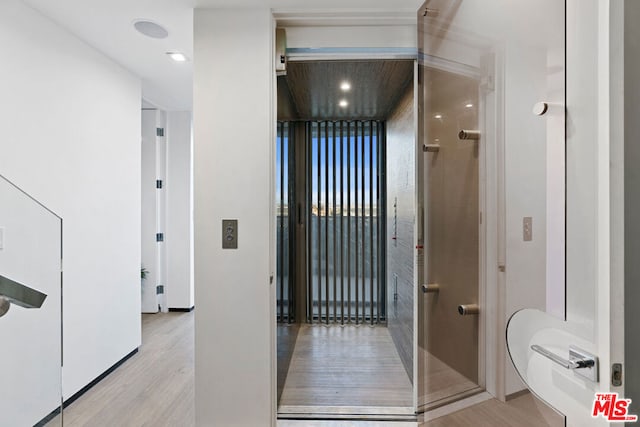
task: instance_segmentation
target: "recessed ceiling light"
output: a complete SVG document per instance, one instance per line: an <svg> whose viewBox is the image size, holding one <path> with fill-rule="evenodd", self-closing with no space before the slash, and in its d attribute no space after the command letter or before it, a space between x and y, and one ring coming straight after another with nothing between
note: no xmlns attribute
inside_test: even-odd
<svg viewBox="0 0 640 427"><path fill-rule="evenodd" d="M442 119L443 116L441 114L437 114L433 116L435 117L433 118L438 119Z"/></svg>
<svg viewBox="0 0 640 427"><path fill-rule="evenodd" d="M142 34L149 37L159 39L163 39L168 36L168 32L165 28L158 24L154 22L147 20L138 20L133 23L136 30Z"/></svg>
<svg viewBox="0 0 640 427"><path fill-rule="evenodd" d="M340 87L342 91L349 91L351 88L351 84L347 81L345 81L341 83Z"/></svg>
<svg viewBox="0 0 640 427"><path fill-rule="evenodd" d="M344 100L340 100L339 105L340 107L344 108L348 106L348 104L347 100L343 99Z"/></svg>
<svg viewBox="0 0 640 427"><path fill-rule="evenodd" d="M471 103L469 103L464 106L467 108L472 108L473 106L473 104Z"/></svg>
<svg viewBox="0 0 640 427"><path fill-rule="evenodd" d="M167 52L167 55L172 59L177 62L186 62L187 60L187 58L183 53L179 52Z"/></svg>

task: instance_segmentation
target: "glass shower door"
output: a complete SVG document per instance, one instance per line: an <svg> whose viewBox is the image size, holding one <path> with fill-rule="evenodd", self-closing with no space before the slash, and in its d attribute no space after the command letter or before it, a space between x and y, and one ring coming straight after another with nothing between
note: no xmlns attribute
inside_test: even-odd
<svg viewBox="0 0 640 427"><path fill-rule="evenodd" d="M478 93L479 81L475 78L424 66L420 71L420 80L424 82L423 114L425 123L423 184L425 241L424 274L418 299L420 310L419 361L422 383L419 392L419 404L427 407L441 404L453 397L467 395L479 390L478 354L479 336L479 265L480 261L479 192L479 152Z"/></svg>
<svg viewBox="0 0 640 427"><path fill-rule="evenodd" d="M62 219L57 216L4 178L0 176L0 331L2 378L0 382L0 425L5 426L27 427L37 425L62 426L62 418L60 413L62 397L61 382L62 332L61 303L62 280L61 273L61 243Z"/></svg>
<svg viewBox="0 0 640 427"><path fill-rule="evenodd" d="M498 397L521 391L517 374L508 365L504 348L506 323L513 312L525 307L534 307L564 317L564 222L565 120L564 109L565 75L565 4L556 0L530 2L491 0L427 0L418 12L419 73L418 104L418 149L422 151L417 164L418 201L417 278L418 316L417 407L423 411L446 404L486 389Z"/></svg>

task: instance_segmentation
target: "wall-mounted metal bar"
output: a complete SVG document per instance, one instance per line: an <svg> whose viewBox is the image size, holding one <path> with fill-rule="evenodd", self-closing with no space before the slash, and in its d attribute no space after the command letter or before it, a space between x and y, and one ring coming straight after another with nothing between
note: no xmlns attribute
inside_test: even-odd
<svg viewBox="0 0 640 427"><path fill-rule="evenodd" d="M422 284L421 287L422 292L425 293L435 293L439 292L440 289L440 285L438 284Z"/></svg>
<svg viewBox="0 0 640 427"><path fill-rule="evenodd" d="M458 134L459 139L462 140L479 140L481 136L481 135L480 131L476 130L461 130Z"/></svg>
<svg viewBox="0 0 640 427"><path fill-rule="evenodd" d="M459 314L464 316L469 315L475 315L479 314L479 306L476 304L462 304L464 305L459 305L457 309Z"/></svg>

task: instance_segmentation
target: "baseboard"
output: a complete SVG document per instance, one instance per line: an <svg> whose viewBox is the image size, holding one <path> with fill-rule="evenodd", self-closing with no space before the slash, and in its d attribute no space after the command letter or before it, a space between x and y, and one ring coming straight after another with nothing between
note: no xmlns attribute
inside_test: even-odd
<svg viewBox="0 0 640 427"><path fill-rule="evenodd" d="M45 426L52 420L60 414L60 407L58 407L48 415L40 421L33 426L36 427L43 427Z"/></svg>
<svg viewBox="0 0 640 427"><path fill-rule="evenodd" d="M529 389L525 388L525 389L510 394L505 396L505 401L507 402L513 399L526 395L530 393Z"/></svg>
<svg viewBox="0 0 640 427"><path fill-rule="evenodd" d="M139 348L136 348L121 359L72 396L63 402L62 409L67 407L93 387L119 367L138 352ZM47 423L60 414L60 407L58 407L34 426L35 427L45 426Z"/></svg>
<svg viewBox="0 0 640 427"><path fill-rule="evenodd" d="M171 312L189 312L193 311L195 307L193 306L189 307L191 308L169 308L168 311Z"/></svg>
<svg viewBox="0 0 640 427"><path fill-rule="evenodd" d="M123 364L129 359L137 353L140 349L136 348L121 359L97 377L87 385L77 392L63 403L63 408L67 407L84 394L93 387Z"/></svg>

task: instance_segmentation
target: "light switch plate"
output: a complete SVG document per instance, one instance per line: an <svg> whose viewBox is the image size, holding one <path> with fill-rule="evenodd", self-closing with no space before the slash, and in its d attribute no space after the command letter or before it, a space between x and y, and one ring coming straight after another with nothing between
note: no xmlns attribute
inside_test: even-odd
<svg viewBox="0 0 640 427"><path fill-rule="evenodd" d="M524 217L523 220L523 241L532 241L532 217Z"/></svg>
<svg viewBox="0 0 640 427"><path fill-rule="evenodd" d="M222 219L222 249L238 249L238 219Z"/></svg>
<svg viewBox="0 0 640 427"><path fill-rule="evenodd" d="M0 227L0 250L3 250L4 248L4 227Z"/></svg>

